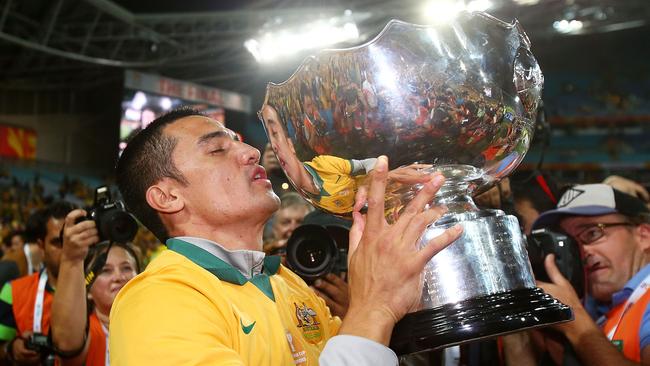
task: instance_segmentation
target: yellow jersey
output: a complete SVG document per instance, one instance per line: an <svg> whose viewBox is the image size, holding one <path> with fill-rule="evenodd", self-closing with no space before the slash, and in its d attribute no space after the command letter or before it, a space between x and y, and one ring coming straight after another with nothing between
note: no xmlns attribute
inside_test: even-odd
<svg viewBox="0 0 650 366"><path fill-rule="evenodd" d="M350 213L353 207L357 186L366 176L365 170L359 169L355 171L351 160L341 158L329 155L321 155L308 162L302 163L313 179L314 183L319 190L319 194L307 193L317 202L319 207L323 208L333 213L341 214Z"/></svg>
<svg viewBox="0 0 650 366"><path fill-rule="evenodd" d="M265 256L262 273L247 279L235 268L203 249L178 239L169 239L168 250L162 253L139 275L127 283L115 299L110 316L109 348L112 366L141 365L293 365L318 365L318 357L328 339L337 333L341 322L338 317L332 317L325 303L296 275L280 264L280 257Z"/></svg>

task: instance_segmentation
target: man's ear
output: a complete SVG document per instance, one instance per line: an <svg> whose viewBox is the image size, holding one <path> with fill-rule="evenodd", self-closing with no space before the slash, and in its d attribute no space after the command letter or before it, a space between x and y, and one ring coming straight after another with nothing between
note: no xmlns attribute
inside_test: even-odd
<svg viewBox="0 0 650 366"><path fill-rule="evenodd" d="M643 251L646 252L650 253L650 224L646 223L641 223L643 224L638 225L635 230L636 234L639 239L639 243Z"/></svg>
<svg viewBox="0 0 650 366"><path fill-rule="evenodd" d="M177 183L169 178L164 178L164 179L149 187L146 193L146 199L148 204L156 211L162 213L171 214L180 211L184 206L184 202L178 190L176 189Z"/></svg>

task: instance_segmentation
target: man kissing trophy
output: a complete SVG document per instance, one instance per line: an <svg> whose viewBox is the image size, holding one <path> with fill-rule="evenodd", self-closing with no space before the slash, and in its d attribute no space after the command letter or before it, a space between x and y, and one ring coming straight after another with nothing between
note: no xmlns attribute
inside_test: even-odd
<svg viewBox="0 0 650 366"><path fill-rule="evenodd" d="M420 309L405 316L394 328L391 345L398 355L445 347L476 339L550 324L571 319L571 310L536 287L517 219L499 210L478 209L471 197L490 188L519 165L529 147L543 84L543 75L530 49L529 39L516 21L510 24L483 13L462 13L454 22L433 26L423 26L392 20L374 40L354 48L322 51L316 56L308 57L288 80L280 84L269 84L260 116L281 166L296 189L317 208L341 216L350 216L355 195L379 155L389 156L390 181L385 198L387 220L392 221L421 187L419 176L439 170L447 179L435 198L435 204L448 206L448 213L427 227L420 240L421 245L455 224L462 224L464 231L460 238L429 261L423 274L424 282Z"/></svg>

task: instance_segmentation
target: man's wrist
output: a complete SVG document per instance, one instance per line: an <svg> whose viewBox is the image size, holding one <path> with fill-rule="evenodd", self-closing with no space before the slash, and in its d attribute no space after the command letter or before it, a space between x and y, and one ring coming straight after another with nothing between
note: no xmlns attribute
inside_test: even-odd
<svg viewBox="0 0 650 366"><path fill-rule="evenodd" d="M65 251L61 253L60 263L62 264L64 263L69 266L74 266L79 265L83 266L83 262L85 258L86 254L74 253L66 253Z"/></svg>
<svg viewBox="0 0 650 366"><path fill-rule="evenodd" d="M567 338L573 345L577 345L584 336L590 333L595 332L602 335L602 332L591 318L584 308L580 307L573 308L574 314L574 320L563 326L564 333Z"/></svg>
<svg viewBox="0 0 650 366"><path fill-rule="evenodd" d="M391 311L382 307L371 309L356 308L351 305L339 330L339 334L353 335L369 339L387 346L390 340L391 334L397 320Z"/></svg>

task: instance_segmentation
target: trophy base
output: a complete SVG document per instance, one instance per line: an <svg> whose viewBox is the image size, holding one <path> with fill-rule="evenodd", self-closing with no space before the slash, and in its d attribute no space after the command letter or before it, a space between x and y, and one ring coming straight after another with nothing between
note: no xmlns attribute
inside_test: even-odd
<svg viewBox="0 0 650 366"><path fill-rule="evenodd" d="M392 334L390 346L398 355L402 355L440 348L526 329L538 327L571 320L573 316L572 310L538 288L525 288L466 300L408 314L396 324Z"/></svg>

